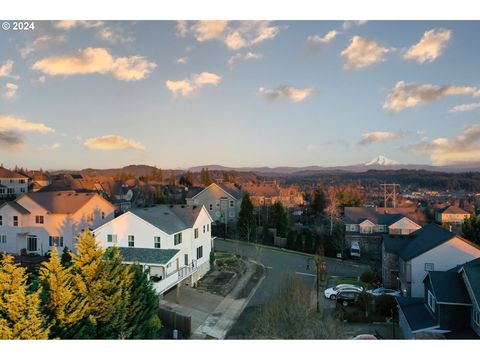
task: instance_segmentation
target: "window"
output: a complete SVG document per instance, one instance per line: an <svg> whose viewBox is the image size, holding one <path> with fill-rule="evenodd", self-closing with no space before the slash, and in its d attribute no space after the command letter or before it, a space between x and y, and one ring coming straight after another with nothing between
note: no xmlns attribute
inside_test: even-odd
<svg viewBox="0 0 480 360"><path fill-rule="evenodd" d="M14 194L15 193L15 189L13 188L8 188L7 191L8 194Z"/></svg>
<svg viewBox="0 0 480 360"><path fill-rule="evenodd" d="M185 254L184 257L184 262L185 266L188 266L189 265L188 260L188 254Z"/></svg>
<svg viewBox="0 0 480 360"><path fill-rule="evenodd" d="M35 236L28 236L27 239L27 250L30 251L37 251L37 237Z"/></svg>
<svg viewBox="0 0 480 360"><path fill-rule="evenodd" d="M94 215L95 214L91 213L87 215L87 221L89 222L93 222L94 216Z"/></svg>
<svg viewBox="0 0 480 360"><path fill-rule="evenodd" d="M105 219L105 212L102 211L101 214L101 218L104 219Z"/></svg>
<svg viewBox="0 0 480 360"><path fill-rule="evenodd" d="M210 230L210 226L211 225L207 224L207 232L211 231Z"/></svg>
<svg viewBox="0 0 480 360"><path fill-rule="evenodd" d="M55 246L59 247L63 247L63 237L55 236L49 236L49 246L51 247Z"/></svg>
<svg viewBox="0 0 480 360"><path fill-rule="evenodd" d="M0 194L4 194L5 193L5 189L4 188L0 188Z"/></svg>
<svg viewBox="0 0 480 360"><path fill-rule="evenodd" d="M174 245L177 245L181 244L182 240L182 233L178 233L174 235Z"/></svg>
<svg viewBox="0 0 480 360"><path fill-rule="evenodd" d="M44 224L44 216L35 216L35 223L38 224Z"/></svg>
<svg viewBox="0 0 480 360"><path fill-rule="evenodd" d="M197 239L199 236L199 230L200 229L196 228L194 230L194 239Z"/></svg>
<svg viewBox="0 0 480 360"><path fill-rule="evenodd" d="M20 188L20 192L22 193L25 193L25 188Z"/></svg>
<svg viewBox="0 0 480 360"><path fill-rule="evenodd" d="M435 312L436 302L436 300L433 294L429 291L428 292L428 305L432 311L433 312Z"/></svg>
<svg viewBox="0 0 480 360"><path fill-rule="evenodd" d="M117 235L115 234L108 234L107 237L107 242L112 243L117 243Z"/></svg>
<svg viewBox="0 0 480 360"><path fill-rule="evenodd" d="M234 206L234 201L232 200L230 200L230 207L233 208Z"/></svg>
<svg viewBox="0 0 480 360"><path fill-rule="evenodd" d="M212 211L213 211L213 204L209 204L209 210Z"/></svg>
<svg viewBox="0 0 480 360"><path fill-rule="evenodd" d="M0 226L3 226L3 218L4 217L0 216Z"/></svg>
<svg viewBox="0 0 480 360"><path fill-rule="evenodd" d="M197 259L199 259L203 257L203 246L199 246L201 247L198 247L196 251L197 253Z"/></svg>
<svg viewBox="0 0 480 360"><path fill-rule="evenodd" d="M1 243L5 244L7 241L7 236L5 235L0 235L0 243Z"/></svg>
<svg viewBox="0 0 480 360"><path fill-rule="evenodd" d="M234 210L230 210L229 212L229 216L230 218L234 218L235 216L235 211Z"/></svg>
<svg viewBox="0 0 480 360"><path fill-rule="evenodd" d="M134 236L132 235L128 235L128 247L134 247Z"/></svg>
<svg viewBox="0 0 480 360"><path fill-rule="evenodd" d="M207 226L203 225L203 233L205 233L206 229L206 227Z"/></svg>
<svg viewBox="0 0 480 360"><path fill-rule="evenodd" d="M155 236L154 239L154 248L160 249L161 247L161 238L157 236Z"/></svg>
<svg viewBox="0 0 480 360"><path fill-rule="evenodd" d="M13 216L13 226L17 227L19 225L18 222L18 216Z"/></svg>
<svg viewBox="0 0 480 360"><path fill-rule="evenodd" d="M480 312L478 312L478 311L474 309L473 312L473 317L472 315L473 321L477 326L480 326Z"/></svg>
<svg viewBox="0 0 480 360"><path fill-rule="evenodd" d="M434 271L434 263L425 263L425 271Z"/></svg>

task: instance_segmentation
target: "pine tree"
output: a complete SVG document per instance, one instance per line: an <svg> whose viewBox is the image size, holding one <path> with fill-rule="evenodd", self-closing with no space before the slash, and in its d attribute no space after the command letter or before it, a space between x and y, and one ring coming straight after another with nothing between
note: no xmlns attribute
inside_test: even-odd
<svg viewBox="0 0 480 360"><path fill-rule="evenodd" d="M157 313L159 299L147 274L143 271L141 266L137 265L131 265L134 274L130 289L130 301L128 305L127 316L126 320L129 338L136 339L154 339L158 338L161 327L161 323Z"/></svg>
<svg viewBox="0 0 480 360"><path fill-rule="evenodd" d="M73 285L73 277L71 268L62 266L56 246L51 252L51 256L48 262L44 263L41 269L39 278L42 286L43 313L46 315L51 327L50 337L55 338L61 338L68 332L68 328L81 319L84 315L84 310L85 300L75 295Z"/></svg>
<svg viewBox="0 0 480 360"><path fill-rule="evenodd" d="M27 283L27 276L24 268L17 265L13 262L13 257L5 254L0 264L0 339L48 339L49 333L49 328L44 317L40 311L40 300L38 291L29 293Z"/></svg>
<svg viewBox="0 0 480 360"><path fill-rule="evenodd" d="M73 255L74 277L74 288L78 296L85 300L85 312L83 317L73 328L69 336L76 338L100 338L104 339L125 337L125 314L129 296L128 287L131 281L131 276L128 272L129 268L122 265L120 256L117 249L109 254L109 258L105 260L105 251L100 248L90 230L86 229L78 238L77 255Z"/></svg>
<svg viewBox="0 0 480 360"><path fill-rule="evenodd" d="M248 193L245 193L242 200L240 212L239 211L238 227L241 237L249 242L255 233L256 225L256 220L255 216L253 212L253 205L251 201Z"/></svg>
<svg viewBox="0 0 480 360"><path fill-rule="evenodd" d="M272 221L273 225L277 230L277 235L281 237L285 237L287 233L288 227L288 217L287 212L284 207L280 202L276 202L272 208Z"/></svg>
<svg viewBox="0 0 480 360"><path fill-rule="evenodd" d="M321 184L319 182L316 187L314 191L312 204L311 205L312 210L315 215L320 215L323 213L326 206L326 196L323 188Z"/></svg>

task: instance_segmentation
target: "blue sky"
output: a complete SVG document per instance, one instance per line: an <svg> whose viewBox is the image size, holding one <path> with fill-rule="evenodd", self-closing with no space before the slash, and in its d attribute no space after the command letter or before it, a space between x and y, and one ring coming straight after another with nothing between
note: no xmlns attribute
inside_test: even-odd
<svg viewBox="0 0 480 360"><path fill-rule="evenodd" d="M477 161L480 157L480 83L478 68L480 22L394 21L345 22L341 21L190 22L160 21L51 22L37 20L33 31L0 31L0 152L4 165L51 169L96 167L105 168L137 163L173 168L207 164L220 164L228 166L265 166L346 165L360 163L382 154L402 163L443 164Z"/></svg>

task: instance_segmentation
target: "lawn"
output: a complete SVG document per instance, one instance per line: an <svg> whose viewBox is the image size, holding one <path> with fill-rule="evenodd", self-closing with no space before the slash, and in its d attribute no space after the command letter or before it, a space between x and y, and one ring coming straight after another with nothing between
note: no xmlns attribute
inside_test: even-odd
<svg viewBox="0 0 480 360"><path fill-rule="evenodd" d="M326 287L332 287L337 285L338 284L350 284L363 287L364 289L370 287L366 283L356 279L357 278L340 277L332 276L328 276L326 280Z"/></svg>

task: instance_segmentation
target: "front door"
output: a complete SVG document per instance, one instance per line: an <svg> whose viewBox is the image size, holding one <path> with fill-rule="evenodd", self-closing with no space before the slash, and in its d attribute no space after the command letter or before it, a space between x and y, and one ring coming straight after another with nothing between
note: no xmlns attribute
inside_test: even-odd
<svg viewBox="0 0 480 360"><path fill-rule="evenodd" d="M27 239L27 251L32 252L36 252L37 250L37 237L35 236L28 236Z"/></svg>

